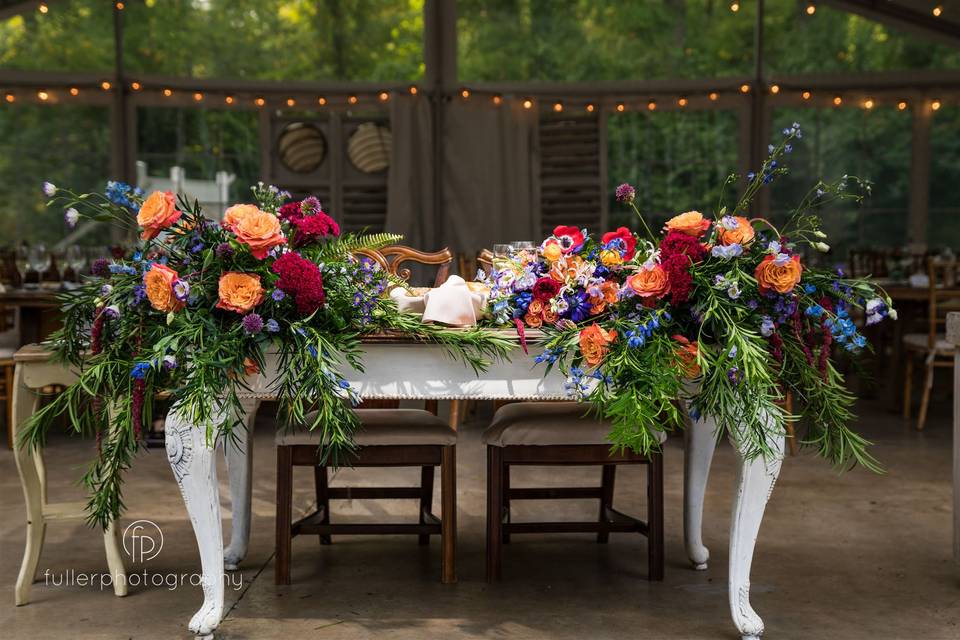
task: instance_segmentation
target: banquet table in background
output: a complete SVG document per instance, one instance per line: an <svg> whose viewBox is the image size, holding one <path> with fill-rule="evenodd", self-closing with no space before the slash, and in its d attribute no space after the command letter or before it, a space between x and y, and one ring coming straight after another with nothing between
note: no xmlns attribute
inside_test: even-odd
<svg viewBox="0 0 960 640"><path fill-rule="evenodd" d="M188 624L192 633L210 635L223 619L225 563L236 568L246 553L250 532L252 438L248 437L261 401L275 397L270 385L276 374L276 359L269 355L266 370L247 379L249 390L242 395L243 416L238 416L249 428L234 430L239 437L209 444L204 431L173 412L167 417L166 440L168 459L185 502L200 551L204 602ZM495 363L479 377L467 366L449 357L440 346L390 336L365 339L362 360L364 371L344 369L346 379L365 399L470 400L565 400L565 379L556 369L544 377L542 368L532 366L532 356L539 350L533 345L529 356L521 352L519 343L508 360ZM733 622L743 638L758 638L763 632L763 622L750 605L750 572L755 544L765 508L782 464L784 434L772 436L771 448L778 454L772 459L746 458L740 450L737 425L727 425L731 441L738 454L738 469L730 534L728 597ZM695 569L706 569L710 554L702 541L702 518L705 489L716 442L714 421L706 417L692 422L687 427L684 478L684 536L687 555ZM69 384L76 375L44 358L42 348L32 344L18 352L15 397L15 424L19 427L29 416L37 390L50 383ZM214 454L222 444L227 459L233 515L232 542L224 549ZM22 483L28 505L38 488L31 482ZM25 468L31 453L17 449L18 465L21 458Z"/></svg>

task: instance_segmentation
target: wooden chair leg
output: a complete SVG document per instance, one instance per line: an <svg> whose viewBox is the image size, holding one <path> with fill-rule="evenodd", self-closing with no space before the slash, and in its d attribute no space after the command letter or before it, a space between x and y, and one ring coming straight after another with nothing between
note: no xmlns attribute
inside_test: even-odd
<svg viewBox="0 0 960 640"><path fill-rule="evenodd" d="M922 431L926 421L930 397L932 391L934 372L935 367L931 358L926 367L921 402L916 429Z"/></svg>
<svg viewBox="0 0 960 640"><path fill-rule="evenodd" d="M648 579L652 581L662 581L664 577L665 562L664 553L664 519L662 454L656 453L651 455L648 472Z"/></svg>
<svg viewBox="0 0 960 640"><path fill-rule="evenodd" d="M321 524L330 524L329 482L328 477L328 471L326 466L319 465L314 468L315 485L317 508L322 511ZM332 538L330 535L320 534L319 538L321 545L328 545L332 544Z"/></svg>
<svg viewBox="0 0 960 640"><path fill-rule="evenodd" d="M503 495L502 502L503 506L502 511L502 521L509 523L511 520L511 507L509 495L510 487L510 464L503 464L502 481L502 489ZM504 531L501 536L501 540L503 544L510 544L510 534Z"/></svg>
<svg viewBox="0 0 960 640"><path fill-rule="evenodd" d="M903 411L902 415L905 420L909 420L911 411L912 393L912 381L914 364L912 354L909 351L906 355L906 368L904 376L905 377L903 395Z"/></svg>
<svg viewBox="0 0 960 640"><path fill-rule="evenodd" d="M487 446L488 467L487 472L487 529L486 562L486 582L498 581L501 577L502 515L502 447Z"/></svg>
<svg viewBox="0 0 960 640"><path fill-rule="evenodd" d="M456 449L455 445L443 447L441 457L441 575L443 584L452 584L457 582L456 571L457 508L456 469ZM431 479L433 471L431 467Z"/></svg>
<svg viewBox="0 0 960 640"><path fill-rule="evenodd" d="M600 501L598 521L602 523L606 521L606 510L613 507L613 502L615 483L616 465L603 465L602 470L602 480L601 485L602 495ZM597 535L597 543L607 544L609 538L609 531L600 531Z"/></svg>
<svg viewBox="0 0 960 640"><path fill-rule="evenodd" d="M276 514L275 585L289 585L292 541L292 499L293 489L292 474L293 470L292 457L292 446L278 446L277 451L277 481Z"/></svg>
<svg viewBox="0 0 960 640"><path fill-rule="evenodd" d="M434 467L430 466L423 466L421 469L421 489L420 508L419 523L424 525L427 521L427 515L432 512L432 508L434 484ZM422 534L418 536L418 545L429 545L430 539L430 534Z"/></svg>

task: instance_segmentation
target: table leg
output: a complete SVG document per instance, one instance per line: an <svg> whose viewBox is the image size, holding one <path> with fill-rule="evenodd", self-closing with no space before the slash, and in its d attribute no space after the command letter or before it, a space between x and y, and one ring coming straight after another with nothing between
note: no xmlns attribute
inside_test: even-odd
<svg viewBox="0 0 960 640"><path fill-rule="evenodd" d="M757 640L764 632L763 621L752 608L750 602L750 572L756 540L767 502L771 494L782 464L785 440L784 434L780 433L770 439L775 455L771 460L760 456L749 460L745 457L737 433L731 432L729 436L738 454L737 493L732 517L730 539L728 597L734 623L744 640Z"/></svg>
<svg viewBox="0 0 960 640"><path fill-rule="evenodd" d="M14 444L13 452L25 499L27 528L25 550L15 588L15 604L19 606L29 603L33 583L38 565L46 527L42 515L43 491L40 473L37 464L37 459L40 454L18 446L17 437L20 427L34 412L38 405L39 398L35 390L27 387L24 382L23 366L16 366L12 390L13 418L11 427Z"/></svg>
<svg viewBox="0 0 960 640"><path fill-rule="evenodd" d="M243 417L243 428L237 427L223 444L228 471L231 501L232 519L231 538L230 543L224 553L224 562L226 570L237 570L248 549L251 524L251 515L253 440L252 435L260 400L253 398L242 398L241 404L245 413Z"/></svg>
<svg viewBox="0 0 960 640"><path fill-rule="evenodd" d="M716 445L716 427L714 419L709 417L702 417L696 420L688 418L685 433L686 441L684 475L684 536L686 552L694 570L707 570L710 551L704 546L702 538L702 528L704 499L710 468Z"/></svg>
<svg viewBox="0 0 960 640"><path fill-rule="evenodd" d="M207 443L204 429L187 421L174 409L168 415L166 423L166 448L168 459L179 487L193 527L201 558L204 603L189 622L190 631L202 635L211 635L222 619L224 604L224 551L215 459L215 443Z"/></svg>

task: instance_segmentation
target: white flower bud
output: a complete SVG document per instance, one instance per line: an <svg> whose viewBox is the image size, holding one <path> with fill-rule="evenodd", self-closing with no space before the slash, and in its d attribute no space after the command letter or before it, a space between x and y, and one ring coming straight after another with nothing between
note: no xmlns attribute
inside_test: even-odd
<svg viewBox="0 0 960 640"><path fill-rule="evenodd" d="M826 253L830 250L830 246L827 244L822 242L818 242L813 245L818 251Z"/></svg>

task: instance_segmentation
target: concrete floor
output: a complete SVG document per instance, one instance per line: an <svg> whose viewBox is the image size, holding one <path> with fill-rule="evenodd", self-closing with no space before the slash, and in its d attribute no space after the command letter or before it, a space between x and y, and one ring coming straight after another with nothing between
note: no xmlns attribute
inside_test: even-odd
<svg viewBox="0 0 960 640"><path fill-rule="evenodd" d="M672 438L665 448L667 580L647 583L645 541L637 535L615 534L608 545L596 545L589 535L518 536L505 550L504 582L490 587L483 580L485 470L479 435L490 409L484 408L462 428L459 449L459 585L439 584L439 540L422 549L412 538L341 537L322 549L313 535L294 540L292 587L273 585L274 457L267 420L259 425L256 439L253 538L238 590L227 585L227 615L216 636L223 639L310 638L338 639L383 638L735 638L726 597L727 534L734 476L733 454L726 443L718 450L707 500L704 536L713 556L707 572L689 570L682 547L682 440ZM874 453L888 469L881 477L860 470L841 475L808 454L787 460L770 504L758 542L753 574L753 605L766 622L768 638L923 638L927 640L960 639L960 568L951 559L949 402L938 403L924 433L916 433L875 403L861 403L859 428L876 443ZM23 504L11 453L2 450L0 460L0 636L6 638L189 638L185 625L202 600L199 587L133 587L124 600L93 587L44 585L44 572L102 572L106 568L100 536L79 523L50 526L31 605L13 607L13 587L23 548ZM158 523L165 537L161 554L129 569L149 576L198 571L199 561L187 516L162 450L152 450L138 459L124 491L128 509L122 525L143 517ZM91 451L90 444L58 436L47 454L51 498L82 495L76 482ZM333 514L357 519L416 517L413 502L336 503ZM618 476L617 505L622 511L643 513L642 469L625 469ZM524 470L515 473L515 486L535 477L539 483L599 482L599 470ZM595 503L524 504L516 517L559 508L556 518L593 517ZM336 482L371 484L386 477L415 479L416 470L342 471ZM301 512L311 506L312 480L307 469L298 469L296 505Z"/></svg>

